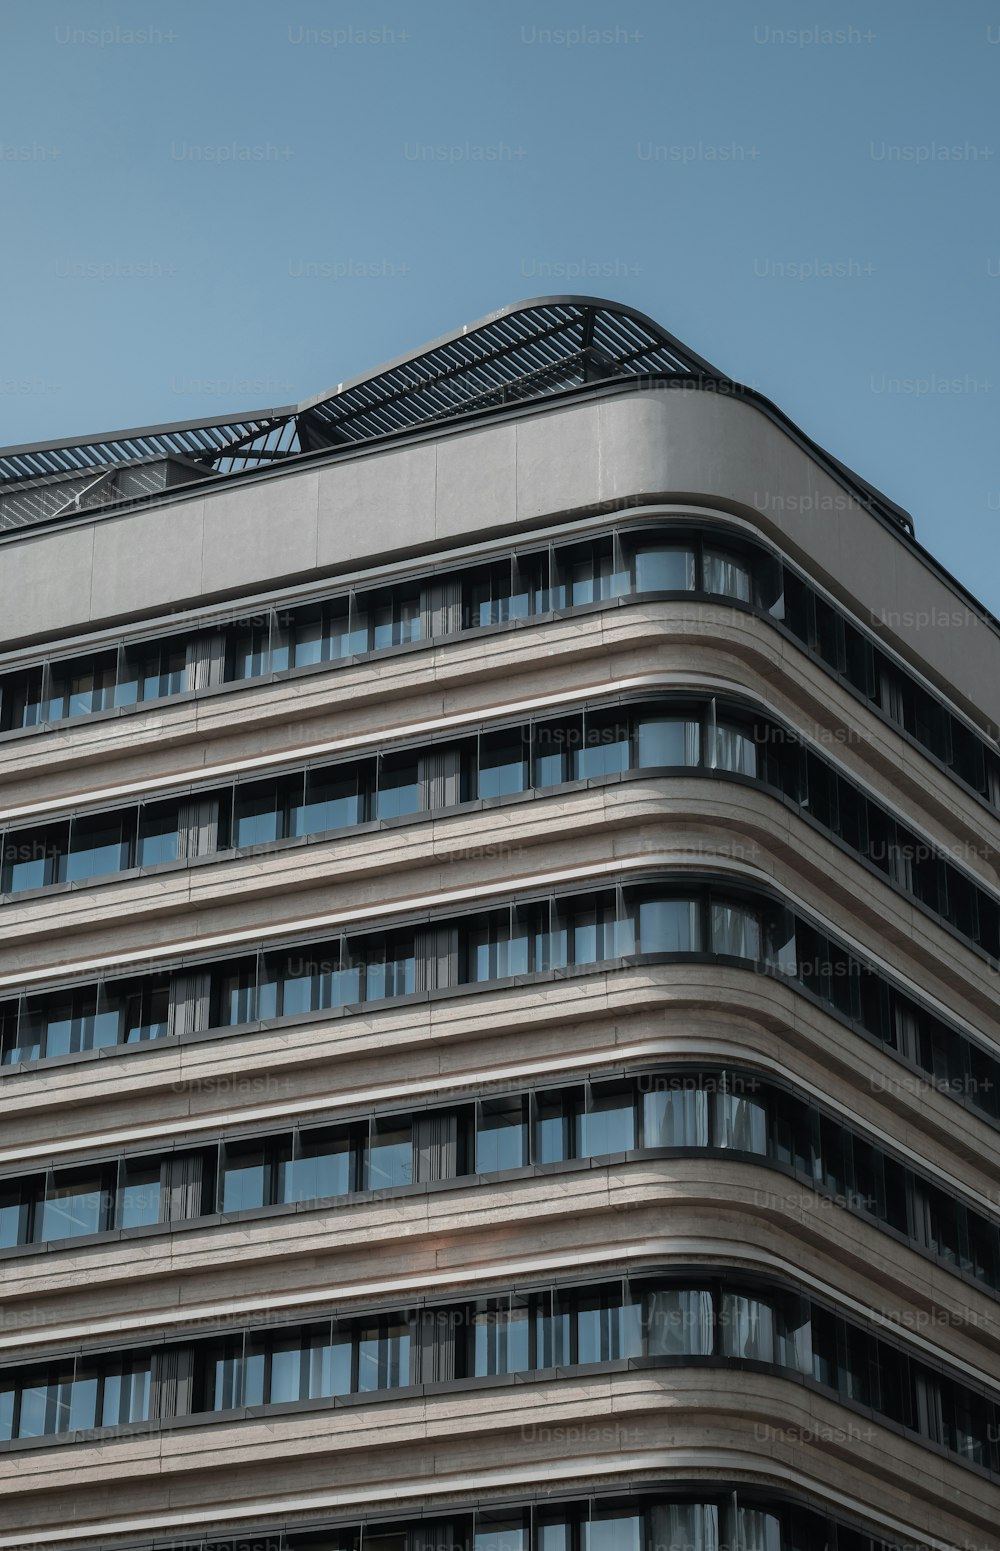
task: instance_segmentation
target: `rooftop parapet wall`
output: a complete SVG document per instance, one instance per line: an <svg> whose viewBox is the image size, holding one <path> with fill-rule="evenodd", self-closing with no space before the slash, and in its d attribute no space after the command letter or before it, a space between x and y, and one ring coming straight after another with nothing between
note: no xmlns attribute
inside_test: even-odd
<svg viewBox="0 0 1000 1551"><path fill-rule="evenodd" d="M563 513L623 508L645 500L689 500L737 511L757 526L959 700L1000 723L1000 642L995 627L899 533L870 513L791 436L748 399L685 384L646 389L639 385L598 388L584 398L526 406L483 424L418 432L403 445L352 449L311 467L256 475L154 505L82 516L55 530L20 533L0 550L6 645L78 633L89 628L261 591L278 583L314 579L389 559L512 534Z"/></svg>

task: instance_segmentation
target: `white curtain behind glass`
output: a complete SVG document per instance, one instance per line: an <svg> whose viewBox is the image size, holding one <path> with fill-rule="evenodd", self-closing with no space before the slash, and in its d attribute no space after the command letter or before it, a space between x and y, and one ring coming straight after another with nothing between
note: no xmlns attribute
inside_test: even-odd
<svg viewBox="0 0 1000 1551"><path fill-rule="evenodd" d="M650 1511L651 1551L720 1551L718 1508L712 1504L692 1504L678 1503L654 1506Z"/></svg>
<svg viewBox="0 0 1000 1551"><path fill-rule="evenodd" d="M713 1342L713 1305L709 1291L678 1288L661 1290L649 1295L647 1307L647 1348L649 1356L711 1355Z"/></svg>
<svg viewBox="0 0 1000 1551"><path fill-rule="evenodd" d="M725 1355L767 1362L774 1362L774 1331L773 1312L770 1306L752 1297L724 1292L721 1312L722 1342Z"/></svg>
<svg viewBox="0 0 1000 1551"><path fill-rule="evenodd" d="M655 1147L696 1147L708 1145L708 1096L704 1091L692 1089L673 1089L665 1091L644 1094L644 1123L645 1145Z"/></svg>

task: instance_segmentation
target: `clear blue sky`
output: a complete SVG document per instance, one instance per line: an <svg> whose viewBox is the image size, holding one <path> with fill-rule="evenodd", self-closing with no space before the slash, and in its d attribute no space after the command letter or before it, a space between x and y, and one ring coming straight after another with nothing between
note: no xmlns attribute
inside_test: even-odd
<svg viewBox="0 0 1000 1551"><path fill-rule="evenodd" d="M757 385L830 450L914 513L920 540L996 612L1000 612L1000 344L1000 7L986 1L872 0L811 6L719 0L564 4L564 0L453 0L357 5L298 0L135 0L134 4L8 0L0 8L5 78L0 110L3 287L0 444L282 404L321 390L516 299L565 290L609 296L641 308L729 374Z"/></svg>

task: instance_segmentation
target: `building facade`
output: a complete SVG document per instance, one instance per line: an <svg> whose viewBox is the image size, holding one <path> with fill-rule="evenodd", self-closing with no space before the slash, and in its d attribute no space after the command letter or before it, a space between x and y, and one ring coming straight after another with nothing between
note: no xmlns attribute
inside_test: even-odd
<svg viewBox="0 0 1000 1551"><path fill-rule="evenodd" d="M257 414L0 452L0 920L0 1551L905 1551L1000 1548L1000 877L1000 639L996 622L916 544L909 516L809 440L770 402L730 381L638 312L568 296L515 306L315 401Z"/></svg>

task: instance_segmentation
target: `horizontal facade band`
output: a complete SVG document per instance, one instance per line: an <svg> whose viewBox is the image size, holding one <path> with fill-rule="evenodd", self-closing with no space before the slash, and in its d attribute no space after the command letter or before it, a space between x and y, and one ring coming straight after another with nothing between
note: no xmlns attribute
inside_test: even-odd
<svg viewBox="0 0 1000 1551"><path fill-rule="evenodd" d="M454 1395L462 1390L652 1370L666 1375L694 1365L786 1377L891 1430L910 1436L1000 1485L1000 1404L981 1386L970 1387L947 1369L932 1368L894 1343L782 1284L735 1280L724 1270L666 1276L652 1268L640 1277L608 1282L579 1277L540 1289L488 1290L473 1303L443 1303L312 1321L305 1325L237 1330L178 1346L146 1345L111 1357L94 1353L37 1367L0 1369L0 1461L6 1452L93 1442L94 1428L107 1442L194 1426L235 1423L265 1414L338 1410L359 1402Z"/></svg>
<svg viewBox="0 0 1000 1551"><path fill-rule="evenodd" d="M903 1063L937 1073L984 1118L995 1123L995 1058L988 1048L966 1037L953 1017L938 1016L935 999L913 987L844 935L821 930L811 909L789 907L790 891L762 882L760 870L735 863L693 873L689 854L634 857L456 893L451 901L466 906L462 917L378 907L315 923L327 927L325 936L299 937L286 926L283 944L254 943L242 956L140 963L131 977L106 973L96 982L71 983L57 991L30 984L0 1004L8 1079L27 1062L87 1060L115 1048L136 1053L153 1051L161 1039L221 1038L266 1023L349 1015L360 1008L478 992L509 982L541 986L631 958L667 957L741 964L787 983ZM646 946L642 940L642 900L635 920L622 892L644 884L664 889L659 917L646 908ZM712 883L722 915L704 914L705 888ZM548 924L531 924L531 910L548 912ZM681 902L687 885L694 889L686 906ZM574 881L587 895L573 896Z"/></svg>
<svg viewBox="0 0 1000 1551"><path fill-rule="evenodd" d="M104 1239L136 1251L149 1243L151 1229L174 1234L182 1225L251 1223L255 1214L275 1223L274 1209L338 1211L360 1201L400 1200L419 1188L464 1187L544 1173L586 1160L592 1164L697 1154L772 1167L847 1210L858 1213L916 1251L969 1276L993 1296L1000 1296L1000 1231L946 1188L901 1162L898 1153L790 1085L744 1069L672 1068L507 1091L503 1096L411 1111L387 1110L343 1122L218 1140L213 1147L180 1147L163 1153L74 1166L0 1181L0 1253L65 1253Z"/></svg>
<svg viewBox="0 0 1000 1551"><path fill-rule="evenodd" d="M411 745L378 745L364 757L286 767L277 775L186 788L184 795L0 831L0 902L143 876L276 851L341 835L379 832L384 824L484 811L540 796L647 775L718 778L752 782L836 844L970 948L995 963L1000 957L1000 902L995 894L834 760L773 714L761 713L747 697L672 693L650 698L620 691L593 701L560 700L558 715L535 714L530 720L473 722L465 732Z"/></svg>
<svg viewBox="0 0 1000 1551"><path fill-rule="evenodd" d="M527 549L470 574L479 580L442 580L436 572L422 589L404 583L397 603L384 590L357 604L349 592L342 620L336 603L304 605L303 625L292 607L235 617L214 634L169 638L131 665L123 643L91 660L71 659L65 671L47 663L0 682L0 727L38 729L67 718L120 714L208 690L218 692L263 678L308 673L375 652L406 650L473 631L478 635L583 608L619 606L631 599L671 596L721 601L763 618L811 652L817 661L995 812L1000 810L1000 758L994 748L897 663L877 636L852 620L759 541L751 543L731 526L691 529L686 549L682 521L667 529L623 528L569 545L562 563L557 548Z"/></svg>

